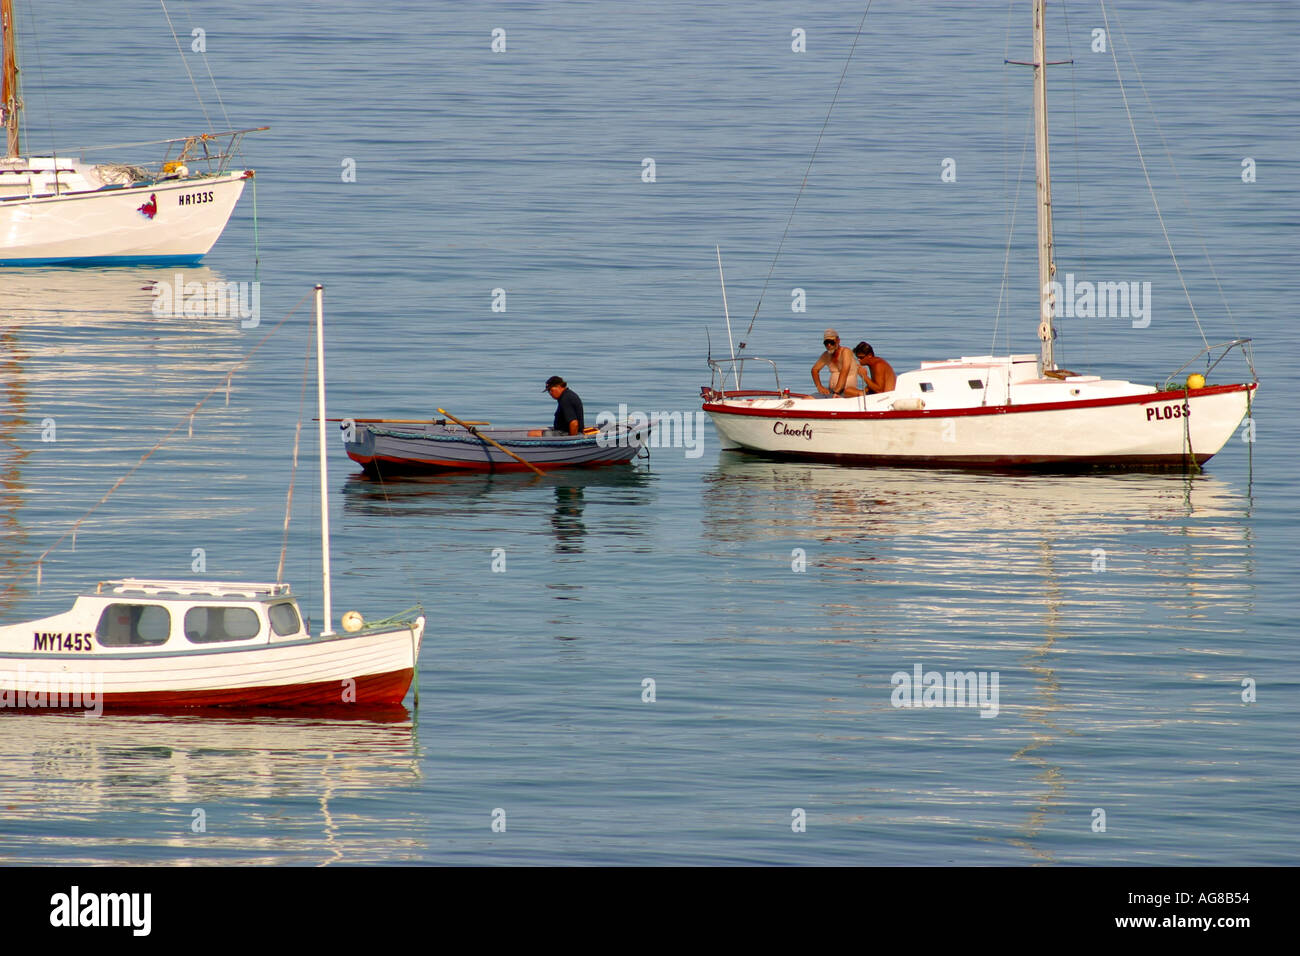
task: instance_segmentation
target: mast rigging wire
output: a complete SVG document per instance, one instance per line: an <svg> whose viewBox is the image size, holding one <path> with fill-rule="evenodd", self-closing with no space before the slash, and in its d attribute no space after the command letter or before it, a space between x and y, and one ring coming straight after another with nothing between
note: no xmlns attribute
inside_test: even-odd
<svg viewBox="0 0 1300 956"><path fill-rule="evenodd" d="M1119 68L1114 44L1110 43L1110 48L1119 88L1142 170L1165 241L1197 328L1202 337L1204 345L1208 348L1209 343L1201 324L1170 238L1141 148L1134 121ZM1101 0L1100 4L1106 35L1110 37L1110 29L1105 0Z"/></svg>
<svg viewBox="0 0 1300 956"><path fill-rule="evenodd" d="M299 456L300 438L305 406L305 393L312 349L310 338L305 353L302 379L300 391L300 402L299 413L296 425L290 477L287 495L281 553L277 569L276 584L282 583L286 557L294 487Z"/></svg>
<svg viewBox="0 0 1300 956"><path fill-rule="evenodd" d="M1240 338L1241 334L1209 252L1208 246L1197 225L1188 199L1170 149L1152 102L1133 54L1132 48L1117 14L1116 22L1136 78L1142 91L1171 170L1179 187L1179 192L1188 215L1189 223L1196 234L1226 313L1232 325L1234 338Z"/></svg>
<svg viewBox="0 0 1300 956"><path fill-rule="evenodd" d="M200 52L205 68L208 74L216 97L227 126L231 125L229 116L227 112L217 84L213 75L206 53L206 43L199 52ZM191 26L191 36L193 32L193 20L190 14L190 8L188 2L186 5L186 17Z"/></svg>
<svg viewBox="0 0 1300 956"><path fill-rule="evenodd" d="M224 390L228 396L229 383L235 372L247 364L273 334L288 321L313 292L309 291L294 305L284 317L262 337L244 357L230 367L218 383L209 390L184 417L143 454L136 464L117 480L103 496L74 522L72 527L41 553L34 562L38 586L41 579L41 566L45 558L70 536L75 540L75 534L82 523L94 512L158 450L189 422L212 396ZM0 596L7 596L16 590L17 583L31 573L29 569L17 573L0 592Z"/></svg>
<svg viewBox="0 0 1300 956"><path fill-rule="evenodd" d="M783 233L774 256L743 341L739 342L739 350L743 352L754 326L762 301L780 255L800 199L805 189L810 171L825 132L862 32L872 1L868 0L830 105L807 166Z"/></svg>
<svg viewBox="0 0 1300 956"><path fill-rule="evenodd" d="M209 133L215 133L215 128L209 115L202 97L184 54L177 34L172 23L165 0L159 0L162 8L186 72L189 77L202 111L208 124Z"/></svg>

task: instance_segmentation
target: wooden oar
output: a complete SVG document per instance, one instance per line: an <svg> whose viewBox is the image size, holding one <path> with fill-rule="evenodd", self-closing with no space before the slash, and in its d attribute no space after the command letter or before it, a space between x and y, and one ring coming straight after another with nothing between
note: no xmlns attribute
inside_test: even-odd
<svg viewBox="0 0 1300 956"><path fill-rule="evenodd" d="M459 419L439 407L437 412L453 422L464 427L477 437L487 442L528 467L539 476L543 476L543 472L531 463L503 446L491 438L480 433L470 424Z"/></svg>
<svg viewBox="0 0 1300 956"><path fill-rule="evenodd" d="M326 422L340 422L348 420L359 423L385 423L408 424L433 424L446 425L446 419L430 420L377 418L327 418ZM464 425L491 425L490 421L466 421Z"/></svg>

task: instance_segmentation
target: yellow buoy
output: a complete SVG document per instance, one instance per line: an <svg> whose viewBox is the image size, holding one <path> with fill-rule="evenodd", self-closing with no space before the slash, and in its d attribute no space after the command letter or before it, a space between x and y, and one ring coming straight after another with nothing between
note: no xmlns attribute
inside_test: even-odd
<svg viewBox="0 0 1300 956"><path fill-rule="evenodd" d="M1198 389L1205 387L1206 381L1204 376L1198 373L1193 373L1187 377L1187 387L1189 390Z"/></svg>
<svg viewBox="0 0 1300 956"><path fill-rule="evenodd" d="M352 633L361 630L364 625L364 621L362 615L358 612L354 610L345 613L342 617L341 621L343 629L347 632Z"/></svg>

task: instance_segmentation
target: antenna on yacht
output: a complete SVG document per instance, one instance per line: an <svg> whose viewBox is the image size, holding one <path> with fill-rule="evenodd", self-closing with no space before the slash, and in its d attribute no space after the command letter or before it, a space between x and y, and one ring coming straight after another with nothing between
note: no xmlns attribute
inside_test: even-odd
<svg viewBox="0 0 1300 956"><path fill-rule="evenodd" d="M717 256L724 309L728 334L729 346L731 353L733 376L737 390L740 391L740 370L736 360L735 350L733 342L725 286L725 282L720 254L720 246L714 246Z"/></svg>
<svg viewBox="0 0 1300 956"><path fill-rule="evenodd" d="M330 574L330 549L328 503L325 381L323 322L323 285L318 283L315 287L317 353L318 384L319 460L321 487L321 525L322 545L323 615L322 637L332 635L331 581Z"/></svg>

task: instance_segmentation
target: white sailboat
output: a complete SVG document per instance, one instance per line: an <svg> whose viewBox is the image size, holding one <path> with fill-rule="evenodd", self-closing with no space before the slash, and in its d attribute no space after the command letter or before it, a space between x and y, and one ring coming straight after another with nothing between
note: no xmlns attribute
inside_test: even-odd
<svg viewBox="0 0 1300 956"><path fill-rule="evenodd" d="M87 162L67 156L28 156L23 153L19 129L22 108L12 0L0 0L0 27L3 31L3 87L0 93L0 124L5 130L6 150L0 161L0 265L27 265L141 262L180 264L196 262L211 249L224 229L253 170L228 168L245 134L268 127L217 132L151 143L121 144L127 147L164 146L160 161L138 165Z"/></svg>
<svg viewBox="0 0 1300 956"><path fill-rule="evenodd" d="M978 355L921 363L921 368L898 375L893 390L856 397L821 397L794 393L777 385L776 390L742 390L741 370L753 357L708 360L714 374L710 385L702 388L703 408L715 424L724 448L740 449L773 457L861 464L954 467L1135 467L1199 465L1220 451L1248 412L1259 382L1251 367L1252 381L1207 386L1205 378L1231 350L1239 348L1249 364L1248 338L1209 346L1174 375L1205 356L1205 371L1155 387L1059 369L1054 356L1056 297L1048 134L1043 0L1033 0L1033 66L1040 319L1038 323L1040 354Z"/></svg>
<svg viewBox="0 0 1300 956"><path fill-rule="evenodd" d="M415 612L369 623L355 610L342 615L342 634L333 631L327 495L322 287L316 286L316 305L323 593L323 627L311 635L289 586L283 583L146 579L129 578L104 582L78 597L70 610L47 618L0 626L0 710L164 710L219 707L332 708L358 709L400 705L413 683L426 617Z"/></svg>

